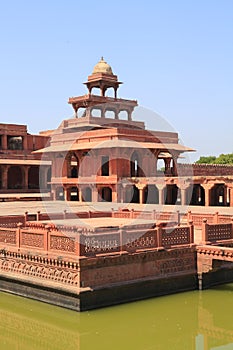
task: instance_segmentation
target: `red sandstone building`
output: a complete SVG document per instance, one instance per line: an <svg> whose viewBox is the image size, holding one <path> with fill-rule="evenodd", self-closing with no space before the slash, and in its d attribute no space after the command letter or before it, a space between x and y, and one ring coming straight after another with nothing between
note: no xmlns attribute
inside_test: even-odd
<svg viewBox="0 0 233 350"><path fill-rule="evenodd" d="M36 152L47 156L52 162L52 169L51 188L52 198L57 200L61 199L79 201L92 201L125 202L159 204L179 204L229 206L233 206L233 166L184 165L176 162L183 152L194 151L178 143L178 133L146 130L143 122L133 121L133 110L137 105L137 101L118 98L117 93L120 83L116 75L113 74L112 69L102 58L86 81L88 92L85 96L71 97L69 101L75 111L75 118L64 120L51 137L50 146ZM164 159L164 173L157 169L158 159ZM114 97L107 97L106 92L110 89L114 89ZM95 96L92 92L94 88L99 90L100 94Z"/></svg>
<svg viewBox="0 0 233 350"><path fill-rule="evenodd" d="M17 193L20 197L20 193L33 194L38 193L38 197L40 191L45 192L49 190L48 183L50 179L50 174L51 162L45 159L41 161L41 156L37 154L32 154L32 152L39 148L44 147L49 140L49 136L39 135L32 135L27 132L27 128L25 125L5 124L0 124L0 198L9 197L9 193L13 196Z"/></svg>

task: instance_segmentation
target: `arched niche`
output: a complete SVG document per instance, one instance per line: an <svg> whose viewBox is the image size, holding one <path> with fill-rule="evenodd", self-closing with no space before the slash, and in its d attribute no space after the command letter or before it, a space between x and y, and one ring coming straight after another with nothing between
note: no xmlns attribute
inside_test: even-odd
<svg viewBox="0 0 233 350"><path fill-rule="evenodd" d="M79 160L75 153L69 153L67 157L67 176L70 178L78 178L79 174Z"/></svg>

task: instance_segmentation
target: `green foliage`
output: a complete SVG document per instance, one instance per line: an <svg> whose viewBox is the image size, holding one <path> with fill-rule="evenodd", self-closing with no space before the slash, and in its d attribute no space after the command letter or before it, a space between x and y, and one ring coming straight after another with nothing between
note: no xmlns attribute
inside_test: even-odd
<svg viewBox="0 0 233 350"><path fill-rule="evenodd" d="M198 164L214 164L214 163L216 159L216 157L214 156L201 156L199 160L195 162Z"/></svg>
<svg viewBox="0 0 233 350"><path fill-rule="evenodd" d="M201 156L199 160L195 162L197 163L195 164L226 164L233 165L233 153L229 153L231 154L222 154L217 157L215 156Z"/></svg>

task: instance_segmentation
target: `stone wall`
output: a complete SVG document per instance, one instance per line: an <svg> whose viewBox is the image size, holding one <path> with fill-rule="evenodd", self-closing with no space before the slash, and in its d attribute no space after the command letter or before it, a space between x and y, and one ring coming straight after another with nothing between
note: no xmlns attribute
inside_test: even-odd
<svg viewBox="0 0 233 350"><path fill-rule="evenodd" d="M233 176L233 167L232 165L212 164L179 164L177 165L178 175L181 176Z"/></svg>
<svg viewBox="0 0 233 350"><path fill-rule="evenodd" d="M113 284L125 283L136 280L147 279L156 279L183 274L195 274L196 268L196 259L195 248L190 247L188 248L179 248L168 251L162 251L140 252L132 254L114 255L113 256L97 257L90 260L88 259L84 259L80 260L80 281L81 287L85 287L98 288Z"/></svg>

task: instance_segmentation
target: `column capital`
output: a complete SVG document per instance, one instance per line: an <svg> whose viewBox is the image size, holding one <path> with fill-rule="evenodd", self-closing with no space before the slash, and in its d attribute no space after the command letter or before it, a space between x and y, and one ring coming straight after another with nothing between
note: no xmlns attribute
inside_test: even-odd
<svg viewBox="0 0 233 350"><path fill-rule="evenodd" d="M135 184L135 185L139 190L143 190L147 185L148 184Z"/></svg>
<svg viewBox="0 0 233 350"><path fill-rule="evenodd" d="M210 190L216 185L213 183L203 183L205 184L200 184L204 189L205 190Z"/></svg>

